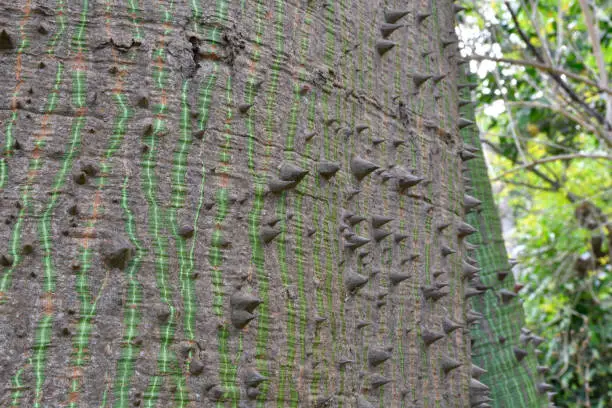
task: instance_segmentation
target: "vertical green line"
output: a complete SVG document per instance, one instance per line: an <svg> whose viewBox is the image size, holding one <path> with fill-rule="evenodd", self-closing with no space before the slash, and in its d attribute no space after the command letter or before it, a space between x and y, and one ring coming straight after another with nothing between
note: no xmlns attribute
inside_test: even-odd
<svg viewBox="0 0 612 408"><path fill-rule="evenodd" d="M198 224L204 200L206 181L206 160L202 159L201 173L202 175L199 187L199 194L197 207L194 218L193 223L194 232L189 250L185 275L185 279L191 280L195 269L195 251L199 233ZM212 97L213 89L216 83L218 66L215 62L213 66L212 71L203 82L204 85L200 88L200 100L198 130L201 131L206 129L208 122ZM186 286L186 292L190 292L189 299L196 299L194 284L190 282ZM194 325L194 323L196 305L194 303L192 317L185 317L186 321L185 326ZM202 139L201 152L208 148L205 142L205 138ZM205 157L201 153L200 157ZM186 322L189 318L189 323Z"/></svg>
<svg viewBox="0 0 612 408"><path fill-rule="evenodd" d="M154 172L157 165L158 141L166 131L165 117L169 108L162 98L156 108L152 131L145 134L142 140L147 147L141 162L141 182L148 208L149 232L153 240L153 249L156 280L161 300L168 309L168 316L160 327L161 346L158 353L156 374L151 377L143 398L145 408L152 408L156 405L159 398L159 392L166 376L173 376L176 382L176 394L180 397L183 393L184 384L176 363L176 356L170 349L170 345L173 341L176 323L176 310L173 304L168 283L168 240L166 235L163 231L167 225L165 210L160 207L156 193L157 185L157 177ZM163 17L162 22L164 29L158 46L153 52L153 60L158 62L153 72L153 80L161 94L165 95L168 69L165 65L166 59L166 46L165 42L172 30L172 11L175 1L171 1L169 5L161 10Z"/></svg>
<svg viewBox="0 0 612 408"><path fill-rule="evenodd" d="M79 247L80 266L77 276L77 288L82 310L77 329L77 333L73 339L75 351L73 357L73 364L77 367L82 367L87 363L89 342L89 334L92 329L92 321L96 315L97 302L91 300L89 285L87 281L87 273L92 266L91 262L92 254L91 246L86 244ZM132 115L124 95L117 91L113 96L117 105L118 112L115 121L114 131L109 141L109 145L103 157L96 195L101 194L106 178L113 168L109 161L119 148L125 135L127 122ZM86 229L90 231L94 231L97 218L92 217L88 222ZM71 393L76 393L79 388L78 381L75 377L71 389ZM97 203L93 202L92 214L95 214Z"/></svg>
<svg viewBox="0 0 612 408"><path fill-rule="evenodd" d="M78 248L80 260L77 275L76 289L81 303L81 314L77 328L77 333L73 339L74 349L72 363L81 373L88 360L89 335L93 328L92 322L95 317L97 306L97 300L91 300L87 274L92 265L91 260L93 255L91 247L87 241ZM87 231L94 231L98 219L97 212L103 213L103 205L97 202L103 191L107 177L111 174L113 165L111 161L115 154L120 148L127 130L127 124L133 113L129 107L127 99L121 91L121 86L116 86L113 96L117 109L112 133L100 164L101 170L97 183L97 188L91 211L92 215L86 226ZM132 307L126 310L127 339L126 343L127 349L122 349L122 359L118 363L118 369L122 371L123 382L118 382L120 388L118 396L120 400L125 400L126 387L130 377L134 358L131 341L136 329L139 318L136 308L140 302L140 295L138 286L134 279L134 275L139 266L143 251L135 237L133 226L129 225L131 215L128 213L128 223L126 227L130 240L136 247L136 257L128 266L127 276L129 281L129 303ZM73 376L71 386L70 405L75 407L78 403L76 399L81 387L81 376ZM127 209L127 198L123 197L122 202L123 209ZM107 3L106 12L110 14L110 4ZM135 59L135 53L131 52L130 59ZM127 189L122 193L127 196ZM127 69L124 65L121 70Z"/></svg>
<svg viewBox="0 0 612 408"><path fill-rule="evenodd" d="M255 357L258 370L264 375L268 375L268 368L266 363L265 354L269 329L269 298L268 294L269 280L264 267L265 254L258 234L262 210L264 205L265 183L265 175L259 175L256 169L255 144L255 128L253 118L249 114L246 123L248 137L247 146L247 156L248 168L254 184L254 195L253 204L248 216L248 234L251 247L251 257L250 262L255 268L259 289L259 293L262 303L259 307L260 314L257 320L256 347ZM253 63L256 69L261 55L260 48L262 44L263 30L262 17L264 12L261 0L258 0L255 15L255 47L252 58ZM255 92L255 75L250 76L247 98L247 103L253 103ZM267 384L263 383L261 387L262 391L257 401L257 406L263 406L267 393ZM264 166L266 166L269 158L270 148L268 143L265 150Z"/></svg>
<svg viewBox="0 0 612 408"><path fill-rule="evenodd" d="M334 255L337 272L333 276L336 286L334 291L339 304L337 309L338 320L332 314L332 322L334 329L332 339L334 346L332 358L335 364L338 357L346 348L340 346L347 344L345 309L347 295L344 284L344 275L346 263L339 264L344 252L342 240L339 234L334 234ZM345 0L340 0L339 5L339 18L342 23L340 30L336 30L336 34L340 37L337 41L343 56L338 67L341 71L339 75L342 89L347 89L351 85L345 82L345 78L352 78L353 71L349 59L349 48L348 35L353 29L346 25L347 19L346 13L347 7ZM328 184L333 188L332 212L332 225L339 225L338 215L343 197L339 175ZM342 98L336 93L336 109L338 116L343 121L343 126L348 125L350 130L354 130L354 120L347 111L348 98ZM334 161L341 162L353 136L337 135L334 139ZM343 395L345 391L345 384L346 370L341 369L339 374L338 394ZM339 399L337 403L338 408L343 408L345 400Z"/></svg>
<svg viewBox="0 0 612 408"><path fill-rule="evenodd" d="M74 119L71 133L72 139L68 146L68 153L64 156L64 160L52 186L51 198L41 218L39 229L40 241L43 252L45 304L51 302L55 289L55 273L52 262L52 242L50 230L50 219L58 199L59 191L64 183L66 175L71 167L80 143L80 132L85 122L84 111L79 111L78 116ZM45 378L46 351L51 341L51 327L53 320L52 308L45 307L44 315L39 320L35 334L32 362L35 380L35 385L33 407L40 408L43 394L42 389ZM62 64L58 63L55 86L48 98L47 114L51 114L57 105L57 98L54 94L59 92L63 68ZM80 75L80 66L73 75L73 95L78 103L78 108L84 108L84 98L77 94L85 87L78 83L83 80L84 74ZM59 35L64 32L64 21L62 17L59 31L52 41L53 47L49 51L50 55L59 39ZM84 1L80 24L85 24L88 8L88 2ZM82 55L84 47L78 40L73 49L78 55ZM38 169L41 162L33 158L30 165ZM37 144L37 148L44 146L45 141L43 137ZM63 10L63 3L58 2L57 12Z"/></svg>
<svg viewBox="0 0 612 408"><path fill-rule="evenodd" d="M30 201L32 189L32 184L34 177L42 167L42 161L40 157L32 157L29 162L28 178L22 189L22 195L20 201L22 205L18 214L17 220L13 228L9 241L9 253L13 258L13 264L9 267L0 280L0 304L5 302L6 298L2 295L6 293L11 286L13 272L20 263L21 259L20 245L21 229L26 216L29 212L31 208ZM62 81L63 65L58 63L54 86L47 96L47 102L45 110L45 116L49 116L54 110L57 105L59 90ZM44 137L36 140L34 144L36 150L42 149L46 143L46 138Z"/></svg>
<svg viewBox="0 0 612 408"><path fill-rule="evenodd" d="M227 109L224 128L224 143L219 154L219 165L216 170L221 179L216 194L216 201L217 213L215 217L215 229L213 233L209 257L209 262L212 267L213 299L213 312L219 317L223 317L223 301L224 297L223 282L223 257L221 246L223 235L222 229L224 221L228 214L228 208L229 192L228 187L231 170L231 123L233 116L232 81L231 76L228 76L225 87L226 93L226 105ZM219 343L220 375L226 396L234 407L238 403L239 389L235 388L234 379L237 367L230 359L228 349L229 328L227 323L218 328L217 338ZM223 402L219 401L217 407L223 406ZM226 183L223 178L228 179Z"/></svg>
<svg viewBox="0 0 612 408"><path fill-rule="evenodd" d="M39 227L40 241L43 251L43 262L45 274L44 287L46 298L45 302L51 302L55 289L55 272L53 266L52 255L51 218L59 197L59 191L65 182L65 178L70 169L80 146L81 131L86 120L85 115L85 73L83 67L77 65L73 74L73 99L78 109L72 125L71 138L59 172L53 182L50 201L42 215ZM42 399L42 389L45 377L46 352L51 340L51 327L53 320L52 311L45 310L44 315L39 322L36 332L34 345L33 366L35 379L34 408L40 408ZM86 48L84 36L85 32L81 28L73 39L73 51L82 58ZM88 1L84 0L79 27L85 26L88 10ZM62 67L58 64L58 75L55 80L58 88L61 77ZM55 109L55 98L51 98L47 109Z"/></svg>
<svg viewBox="0 0 612 408"><path fill-rule="evenodd" d="M51 336L50 331L52 319L50 315L46 313L36 324L33 348L34 357L30 359L35 369L35 375L37 383L36 393L42 393L42 385L45 381L43 372L46 359L46 350L50 342ZM38 157L32 157L29 162L29 173L31 175L23 188L22 196L23 207L18 219L19 226L25 214L29 212L29 196L34 175L42 168L42 160ZM59 98L59 92L62 82L63 64L58 62L54 85L48 95L43 117L49 117L56 108ZM62 0L58 0L55 14L59 27L49 43L48 55L54 55L55 47L65 30L64 4ZM55 275L45 267L44 290L48 296L55 290ZM20 263L15 252L11 254L15 257L13 266L2 278L0 285L0 293L5 292L10 285L10 278L14 267ZM34 144L35 149L42 150L46 144L46 133L43 137L37 138ZM12 407L20 407L20 398L22 394L19 390L13 393ZM20 382L19 377L23 371L21 367L13 379L14 382ZM14 248L18 247L17 238L12 238ZM47 237L41 234L40 239L48 242ZM41 132L46 130L46 126L43 122ZM15 229L21 228L16 224Z"/></svg>
<svg viewBox="0 0 612 408"><path fill-rule="evenodd" d="M297 272L298 282L299 316L299 327L298 334L299 338L300 360L300 365L305 364L306 354L306 343L305 343L307 319L307 302L305 292L305 272L304 268L305 256L303 246L304 232L304 228L302 208L303 199L306 192L311 190L303 185L310 185L310 177L307 184L302 184L298 185L295 206L295 220L296 238L295 259ZM310 3L305 11L301 42L301 64L304 65L309 46L312 18L312 6ZM311 148L311 144L306 144L301 163L302 169L307 167ZM306 77L306 73L304 69L301 69L299 75L300 82L305 83ZM307 104L315 99L312 94L303 102ZM311 131L313 125L312 120L308 122L307 131ZM299 98L296 94L296 109L299 102ZM308 117L308 108L305 113Z"/></svg>
<svg viewBox="0 0 612 408"><path fill-rule="evenodd" d="M297 341L300 354L300 363L304 363L306 351L305 347L306 313L306 302L304 290L304 269L303 236L304 232L302 216L302 203L304 195L308 190L303 187L308 183L305 179L295 189L295 198L293 204L294 211L296 244L294 248L294 259L292 265L295 265L296 271L289 273L286 259L287 255L285 240L287 228L285 224L281 225L281 233L278 245L279 261L281 268L281 278L285 287L291 284L291 276L297 276L297 283L299 304L297 314L291 301L286 301L287 317L287 340L288 346L287 361L281 365L281 377L277 402L278 407L285 406L285 394L286 382L289 382L289 406L297 407L300 401L300 397L296 387L296 382L300 373L288 374L295 369L296 341L295 335L297 315L298 337ZM284 155L286 160L291 160L295 156L294 147L294 141L297 129L297 117L300 105L303 101L300 95L300 83L304 83L307 75L302 67L298 74L298 81L293 88L293 100L289 115L288 128ZM310 4L304 14L304 29L300 30L299 44L301 45L299 57L301 66L303 66L309 43L311 8ZM277 203L277 215L284 220L286 214L286 201L289 195L283 193ZM310 151L310 145L306 144L300 165L304 168L310 167L307 157Z"/></svg>
<svg viewBox="0 0 612 408"><path fill-rule="evenodd" d="M255 172L255 167L252 161L254 149L250 148L251 154L249 158L251 172L256 181L255 199L252 210L249 216L249 235L253 250L252 255L252 261L256 267L258 280L260 287L260 293L263 303L260 307L260 315L258 319L256 355L258 368L263 373L269 373L265 357L265 353L269 331L269 301L268 296L269 280L264 270L265 253L258 235L259 224L263 207L263 201L265 176L258 176ZM274 59L269 77L270 81L266 99L266 118L264 124L264 130L267 136L264 164L267 164L271 151L271 144L274 139L274 126L276 97L278 87L280 67L283 59L284 47L283 37L284 1L276 0L274 9L275 13L275 38ZM264 12L261 0L258 4L256 25L257 29L257 46L261 45L261 38L263 34L263 28L261 18ZM260 394L257 399L257 407L263 407L267 398L269 384L262 384ZM254 140L254 133L249 123L251 137L250 141ZM259 51L254 57L256 63L259 59Z"/></svg>
<svg viewBox="0 0 612 408"><path fill-rule="evenodd" d="M323 219L323 227L322 238L325 247L324 254L324 269L325 295L327 303L327 316L332 342L336 341L335 322L335 311L333 305L333 296L332 281L335 274L334 267L334 260L332 252L332 242L334 238L334 231L329 225L335 225L335 220L334 205L335 201L330 187L328 185L326 193L328 194L328 204L325 209ZM336 3L328 3L328 7L326 7L326 42L324 60L325 65L330 69L335 69L334 60L336 45L334 21L336 16ZM333 140L332 126L325 126L323 138L324 148L324 157L328 160L334 160L334 152L335 148L331 144ZM322 101L325 120L331 119L328 99L334 88L326 83L327 89L323 89L323 94ZM330 379L330 366L329 361L335 361L335 347L331 347L331 356L326 354L322 364L325 371L325 378ZM330 394L330 386L329 381L324 381L323 386L326 395ZM321 178L317 174L318 184L322 183ZM335 119L338 119L337 114Z"/></svg>
<svg viewBox="0 0 612 408"><path fill-rule="evenodd" d="M320 255L321 253L321 241L322 233L316 230L314 239L312 255L313 259L313 271L314 277L318 282L322 281L322 271ZM318 198L320 195L320 179L318 174L315 174L314 181L308 188L313 191L314 202L312 219L317 223L320 218L320 201ZM308 111L308 129L313 130L315 125L316 109L318 102L318 95L313 93ZM322 292L316 284L314 288L315 294L316 310L319 316L324 316L325 312L325 307ZM321 375L318 366L313 369L310 393L314 394L318 393L319 383L321 379ZM315 357L320 357L320 333L321 329L317 325L313 338L312 352ZM315 150L320 151L320 147L315 147ZM324 143L321 139L320 144Z"/></svg>
<svg viewBox="0 0 612 408"><path fill-rule="evenodd" d="M135 40L142 41L144 37L142 30L141 23L142 18L138 16L139 8L139 0L128 0L128 14L129 12L131 22L134 27L134 31L133 35Z"/></svg>
<svg viewBox="0 0 612 408"><path fill-rule="evenodd" d="M15 88L12 94L12 101L17 101L20 87L24 83L26 78L22 77L24 71L22 65L22 57L29 46L30 42L28 38L27 33L24 28L30 16L31 10L31 5L29 0L24 8L24 15L20 21L19 28L20 37L21 41L16 51L16 63L15 72L17 78ZM6 157L12 156L14 143L13 127L17 122L19 114L19 108L11 106L11 117L7 120L7 124L5 132L5 143L4 147L0 152L1 155L0 160L0 190L5 188L8 178L8 166L6 162Z"/></svg>
<svg viewBox="0 0 612 408"><path fill-rule="evenodd" d="M15 269L20 263L21 258L19 248L21 229L25 217L30 211L30 195L32 191L32 183L35 177L42 166L42 161L40 157L34 157L29 160L29 168L27 181L22 188L21 202L22 206L20 210L9 241L9 253L13 258L13 263L2 276L0 279L0 305L6 301L4 294L11 287L12 279L12 275ZM48 117L55 110L59 97L59 90L62 82L63 64L58 62L54 85L47 96L47 101L44 111L44 117ZM63 34L65 27L65 18L63 14L63 1L57 1L56 16L60 28L53 37L52 46L48 52L51 56L54 53L55 47L60 35ZM42 150L46 143L46 137L42 137L35 140L34 145L35 151ZM8 128L13 126L15 120L11 119L7 126L7 141L10 131ZM43 125L45 130L47 125Z"/></svg>
<svg viewBox="0 0 612 408"><path fill-rule="evenodd" d="M142 259L148 251L137 238L134 216L129 206L129 198L128 189L130 176L128 174L124 179L121 192L121 207L125 214L125 230L135 250L134 258L130 260L125 272L126 279L128 283L127 298L124 308L123 320L125 325L121 347L121 353L116 366L116 378L113 385L114 397L111 406L126 408L129 404L129 392L131 379L134 371L134 365L141 347L134 341L139 334L138 327L140 323L141 315L139 308L142 302L142 289L136 277L142 263ZM126 97L121 91L119 86L113 97L117 107L117 111L113 133L102 164L102 176L98 183L100 192L103 187L106 175L110 174L112 167L108 162L120 147L126 132L128 120L133 116ZM135 39L142 40L142 32L137 15L138 9L138 1L128 0L128 9L134 29L133 34ZM136 57L136 53L132 51L129 58L132 62ZM107 3L107 12L110 12L110 3ZM127 67L123 66L121 71L126 71Z"/></svg>
<svg viewBox="0 0 612 408"><path fill-rule="evenodd" d="M13 389L11 396L11 403L10 407L12 408L20 406L20 399L23 393L22 391L25 389L24 383L22 381L21 376L25 368L20 368L13 377L11 381Z"/></svg>
<svg viewBox="0 0 612 408"><path fill-rule="evenodd" d="M177 212L184 206L187 189L185 182L185 175L188 167L187 162L188 151L192 141L190 125L189 108L187 100L189 85L189 81L184 79L181 89L181 103L180 134L178 140L178 145L175 150L171 178L171 203L169 211L169 219L177 253L178 254L180 291L183 304L184 324L184 333L188 341L193 342L195 338L194 327L195 311L193 283L191 279L190 266L193 267L193 258L189 257L185 240L179 233L178 216ZM184 407L189 399L188 390L178 395L177 406ZM187 362L187 369L190 363Z"/></svg>
<svg viewBox="0 0 612 408"><path fill-rule="evenodd" d="M130 208L128 194L129 176L125 176L122 187L121 206L126 216L125 227L130 240L135 248L135 256L130 262L126 271L126 277L128 281L127 301L124 308L124 323L126 327L123 337L121 355L117 363L117 375L115 383L115 397L113 407L125 408L129 407L129 394L130 384L134 369L134 365L141 348L134 341L139 334L138 328L141 317L139 308L142 303L142 288L136 277L142 263L142 259L148 251L137 238L134 215Z"/></svg>

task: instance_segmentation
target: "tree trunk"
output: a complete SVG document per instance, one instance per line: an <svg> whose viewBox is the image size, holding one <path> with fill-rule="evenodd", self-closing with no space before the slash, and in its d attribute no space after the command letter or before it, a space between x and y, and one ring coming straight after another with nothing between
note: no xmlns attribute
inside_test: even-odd
<svg viewBox="0 0 612 408"><path fill-rule="evenodd" d="M468 407L485 386L471 381L470 339L467 328L454 329L452 322L466 323L468 280L463 278L464 245L462 155L457 104L458 54L451 3L438 0L403 6L401 1L259 1L171 2L58 0L55 4L22 0L1 6L2 127L0 173L1 256L0 295L0 405L12 407L166 407L209 406ZM407 7L408 15L385 13Z"/></svg>

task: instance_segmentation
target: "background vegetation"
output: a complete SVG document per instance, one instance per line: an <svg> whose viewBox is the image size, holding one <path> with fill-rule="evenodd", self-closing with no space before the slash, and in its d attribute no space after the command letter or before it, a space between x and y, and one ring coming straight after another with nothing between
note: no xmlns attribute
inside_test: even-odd
<svg viewBox="0 0 612 408"><path fill-rule="evenodd" d="M612 283L610 277L612 269L612 94L608 80L612 64L611 2L579 0L515 0L510 2L476 2L463 4L467 9L460 29L464 54L472 59L471 69L479 74L480 82L476 92L482 141L487 145L491 177L498 192L497 199L503 209L502 218L514 227L509 235L510 249L520 263L515 270L526 288L518 286L525 303L529 327L547 339L541 346L540 364L550 366L550 381L555 387L554 403L561 407L604 407L612 401Z"/></svg>

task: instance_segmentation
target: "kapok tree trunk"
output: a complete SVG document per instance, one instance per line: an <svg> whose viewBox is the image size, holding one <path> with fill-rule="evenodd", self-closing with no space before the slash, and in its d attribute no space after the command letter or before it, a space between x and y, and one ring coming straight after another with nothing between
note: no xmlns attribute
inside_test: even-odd
<svg viewBox="0 0 612 408"><path fill-rule="evenodd" d="M470 344L466 323L473 320L465 296L470 287L464 275L465 236L474 231L464 224L464 188L461 171L465 153L458 129L458 53L453 8L449 2L299 1L78 1L37 2L22 0L3 4L0 12L2 156L0 160L1 271L0 280L0 405L12 407L165 407L210 406L467 407L473 394L486 394L486 386L471 379Z"/></svg>

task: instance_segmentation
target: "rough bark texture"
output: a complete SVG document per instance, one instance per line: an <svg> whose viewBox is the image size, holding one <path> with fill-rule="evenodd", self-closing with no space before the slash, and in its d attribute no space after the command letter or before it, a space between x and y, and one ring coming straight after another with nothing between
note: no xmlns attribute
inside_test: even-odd
<svg viewBox="0 0 612 408"><path fill-rule="evenodd" d="M463 180L457 97L458 62L453 10L449 1L415 2L329 1L248 1L182 2L58 0L55 4L23 0L3 4L0 14L2 156L0 160L1 271L0 280L0 406L25 407L231 406L462 407L470 406L470 342L466 328L448 330L448 320L466 323L468 281L463 278ZM380 30L392 9L411 11L388 38L398 44L388 51Z"/></svg>

